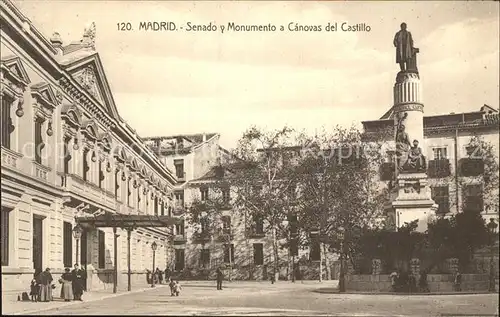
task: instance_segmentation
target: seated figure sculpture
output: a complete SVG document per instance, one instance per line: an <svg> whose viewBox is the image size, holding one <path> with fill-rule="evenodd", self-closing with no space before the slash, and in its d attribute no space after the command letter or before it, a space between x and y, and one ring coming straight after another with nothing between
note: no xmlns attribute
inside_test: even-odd
<svg viewBox="0 0 500 317"><path fill-rule="evenodd" d="M413 145L409 150L406 161L402 166L402 170L408 172L425 172L426 168L426 161L425 156L424 156L417 140L413 140Z"/></svg>

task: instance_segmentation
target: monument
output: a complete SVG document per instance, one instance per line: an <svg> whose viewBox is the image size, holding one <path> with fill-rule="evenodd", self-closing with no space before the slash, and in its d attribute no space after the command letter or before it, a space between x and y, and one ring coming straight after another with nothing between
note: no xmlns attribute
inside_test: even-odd
<svg viewBox="0 0 500 317"><path fill-rule="evenodd" d="M400 65L400 70L397 74L394 89L394 98L393 113L395 132L395 150L396 166L394 187L395 197L389 206L388 215L399 229L404 224L418 219L418 226L417 231L426 231L429 218L434 216L437 206L431 198L430 188L427 183L425 148L419 146L424 143L423 124L423 117L424 107L421 95L420 79L417 64L417 55L420 51L414 45L412 34L407 29L406 23L401 23L401 30L395 34L393 43L396 50L396 63Z"/></svg>

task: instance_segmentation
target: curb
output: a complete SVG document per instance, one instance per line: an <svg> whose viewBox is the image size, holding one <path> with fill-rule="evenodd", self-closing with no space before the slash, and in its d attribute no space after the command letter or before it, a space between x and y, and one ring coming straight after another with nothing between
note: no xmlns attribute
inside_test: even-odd
<svg viewBox="0 0 500 317"><path fill-rule="evenodd" d="M446 295L477 295L494 294L498 294L498 292L479 291L473 292L472 291L466 292L437 292L415 293L389 292L346 292L340 293L337 289L329 290L325 290L317 289L312 292L324 294L338 294L361 295L382 295L405 296L423 296Z"/></svg>
<svg viewBox="0 0 500 317"><path fill-rule="evenodd" d="M103 297L87 300L82 302L78 301L64 302L57 306L53 307L46 307L32 310L28 311L16 312L8 314L9 315L27 315L35 313L43 312L44 311L53 310L65 307L81 304L93 302L116 297L124 295L138 293L145 292L149 290L155 289L158 287L165 287L163 286L158 286L158 285L154 288L148 287L130 291L129 293L128 291L121 293L114 293L107 295L101 296Z"/></svg>

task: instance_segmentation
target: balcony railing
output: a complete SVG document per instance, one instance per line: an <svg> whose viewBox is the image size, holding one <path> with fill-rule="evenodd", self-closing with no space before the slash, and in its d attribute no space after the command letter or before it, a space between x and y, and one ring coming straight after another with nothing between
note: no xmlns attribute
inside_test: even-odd
<svg viewBox="0 0 500 317"><path fill-rule="evenodd" d="M187 241L187 237L186 234L176 234L175 236L174 234L173 240L174 238L174 243L185 243Z"/></svg>
<svg viewBox="0 0 500 317"><path fill-rule="evenodd" d="M2 164L3 166L7 166L15 169L19 169L20 167L20 161L22 157L22 155L18 153L4 147L2 147L1 150L1 154Z"/></svg>
<svg viewBox="0 0 500 317"><path fill-rule="evenodd" d="M264 228L259 228L256 226L252 226L248 228L247 228L246 232L248 237L253 238L260 238L265 237L265 233L263 229Z"/></svg>
<svg viewBox="0 0 500 317"><path fill-rule="evenodd" d="M195 241L202 242L206 242L211 240L212 238L211 234L210 234L207 232L199 231L195 231L192 236L193 240Z"/></svg>
<svg viewBox="0 0 500 317"><path fill-rule="evenodd" d="M116 199L113 193L107 191L101 188L96 185L83 180L82 178L76 175L70 174L59 174L61 178L61 185L66 191L79 197L84 197L91 201L94 201L102 204L110 208L115 209L116 205ZM128 214L131 207L126 206L126 204L120 204L123 208L127 208L122 211Z"/></svg>
<svg viewBox="0 0 500 317"><path fill-rule="evenodd" d="M482 212L484 209L484 202L482 197L476 196L466 196L465 198L464 196L463 206L463 210L465 211L469 211Z"/></svg>
<svg viewBox="0 0 500 317"><path fill-rule="evenodd" d="M430 178L442 178L447 177L451 175L450 163L448 159L436 159L434 160L430 160L428 165L428 169L427 173Z"/></svg>
<svg viewBox="0 0 500 317"><path fill-rule="evenodd" d="M462 158L459 163L461 176L470 177L474 177L483 174L484 170L484 163L482 159L468 158Z"/></svg>

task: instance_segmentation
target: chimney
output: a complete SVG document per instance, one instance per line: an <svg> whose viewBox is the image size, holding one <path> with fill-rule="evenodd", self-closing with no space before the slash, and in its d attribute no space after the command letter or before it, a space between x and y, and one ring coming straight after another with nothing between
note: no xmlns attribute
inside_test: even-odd
<svg viewBox="0 0 500 317"><path fill-rule="evenodd" d="M204 142L206 142L207 137L206 139L206 133L203 133L202 140Z"/></svg>
<svg viewBox="0 0 500 317"><path fill-rule="evenodd" d="M62 49L63 42L59 33L55 31L50 39L50 41L52 45L57 51L57 55L61 56L63 52Z"/></svg>

